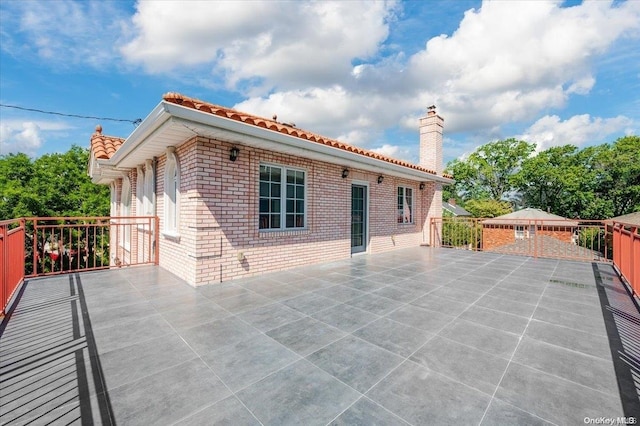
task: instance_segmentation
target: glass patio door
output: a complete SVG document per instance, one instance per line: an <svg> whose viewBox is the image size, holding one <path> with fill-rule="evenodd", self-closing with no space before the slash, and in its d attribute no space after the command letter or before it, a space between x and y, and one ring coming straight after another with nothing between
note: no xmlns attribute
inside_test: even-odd
<svg viewBox="0 0 640 426"><path fill-rule="evenodd" d="M363 185L354 185L352 187L351 212L351 253L357 253L366 251L366 243L367 207L367 188Z"/></svg>

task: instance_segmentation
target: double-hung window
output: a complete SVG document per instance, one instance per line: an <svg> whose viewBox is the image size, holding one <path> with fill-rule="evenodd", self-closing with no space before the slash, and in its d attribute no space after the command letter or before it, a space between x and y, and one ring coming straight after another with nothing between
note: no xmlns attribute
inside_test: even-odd
<svg viewBox="0 0 640 426"><path fill-rule="evenodd" d="M270 230L299 229L306 227L306 209L305 205L306 189L305 185L306 171L273 165L260 165L259 189L260 193L259 210L259 229Z"/></svg>
<svg viewBox="0 0 640 426"><path fill-rule="evenodd" d="M398 186L397 209L398 214L397 219L397 223L404 224L410 224L414 223L413 210L413 189L408 187Z"/></svg>

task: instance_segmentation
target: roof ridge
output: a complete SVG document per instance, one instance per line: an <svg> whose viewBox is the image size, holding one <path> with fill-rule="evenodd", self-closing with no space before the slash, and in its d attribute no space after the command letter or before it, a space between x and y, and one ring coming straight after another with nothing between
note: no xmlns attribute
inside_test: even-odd
<svg viewBox="0 0 640 426"><path fill-rule="evenodd" d="M232 108L225 107L198 99L183 95L177 92L168 92L163 95L163 100L171 103L211 114L220 116L270 130L282 133L305 140L331 146L340 149L394 164L432 174L437 176L436 172L422 166L362 148L308 131L298 128L287 123L278 122L277 119L270 119L239 111ZM452 176L443 174L446 178Z"/></svg>

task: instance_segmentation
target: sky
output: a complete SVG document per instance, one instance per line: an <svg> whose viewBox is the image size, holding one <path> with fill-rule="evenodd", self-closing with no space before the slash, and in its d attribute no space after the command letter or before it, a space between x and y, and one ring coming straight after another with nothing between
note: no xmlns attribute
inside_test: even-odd
<svg viewBox="0 0 640 426"><path fill-rule="evenodd" d="M615 141L620 136L640 134L640 0L614 1L474 0L374 1L141 1L46 1L0 0L0 104L96 118L78 118L0 107L0 155L21 152L33 156L66 151L74 144L86 147L97 124L102 125L104 134L126 138L134 129L133 120L144 119L169 91L265 117L278 116L278 121L295 123L297 127L411 162L418 163L418 120L433 103L444 120L444 162L464 157L486 142L513 137L535 143L538 150L569 143L581 147Z"/></svg>

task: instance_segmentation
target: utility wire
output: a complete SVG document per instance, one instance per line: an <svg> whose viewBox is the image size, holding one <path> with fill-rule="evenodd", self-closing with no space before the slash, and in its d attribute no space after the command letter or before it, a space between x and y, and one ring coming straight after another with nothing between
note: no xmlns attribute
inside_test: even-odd
<svg viewBox="0 0 640 426"><path fill-rule="evenodd" d="M48 111L38 109L28 108L13 105L1 104L0 103L0 107L11 108L27 111L53 115L86 119L90 119L106 121L125 122L130 122L135 126L139 125L143 121L140 118L133 120L102 117L88 116L62 113L58 112Z"/></svg>

